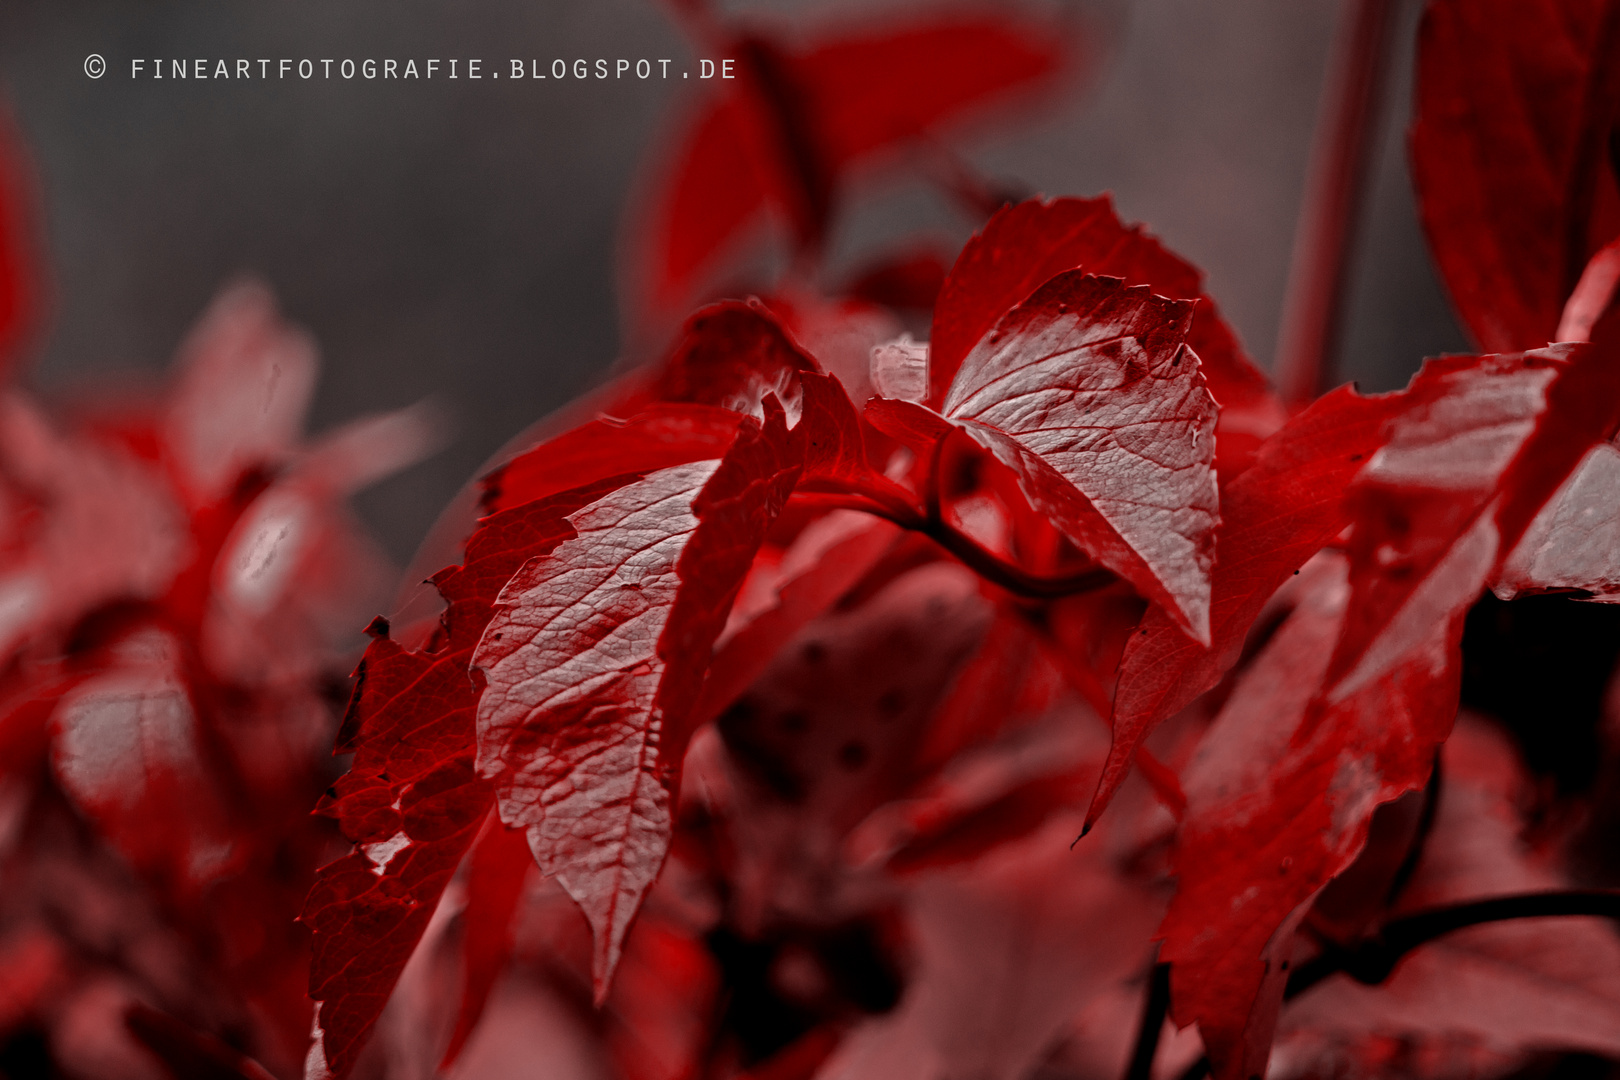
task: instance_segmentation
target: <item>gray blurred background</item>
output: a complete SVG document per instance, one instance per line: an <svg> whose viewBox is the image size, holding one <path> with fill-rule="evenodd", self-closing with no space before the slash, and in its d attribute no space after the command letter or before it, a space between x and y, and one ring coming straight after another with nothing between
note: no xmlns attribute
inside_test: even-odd
<svg viewBox="0 0 1620 1080"><path fill-rule="evenodd" d="M506 439L599 380L617 357L616 230L640 163L690 105L681 82L555 81L130 81L129 58L602 57L690 59L691 51L654 0L5 0L0 10L0 88L13 109L37 168L55 307L30 378L47 395L127 367L160 368L220 284L247 271L269 282L291 318L314 331L325 357L313 428L432 397L452 415L455 440L437 457L360 495L359 509L396 560L406 561L443 505ZM1208 272L1209 286L1257 360L1270 364L1323 73L1341 0L1098 0L1084 5L1104 50L1084 92L961 148L985 172L1052 195L1113 191L1122 216L1141 221ZM1373 391L1401 386L1424 355L1467 348L1436 283L1414 217L1403 151L1418 0L1404 0L1371 192L1355 256L1340 374ZM972 228L934 193L905 183L878 189L848 217L834 250L847 260L878 238L922 228L960 242ZM730 4L825 19L858 18L890 3ZM92 81L82 67L92 51L108 58L109 75Z"/></svg>

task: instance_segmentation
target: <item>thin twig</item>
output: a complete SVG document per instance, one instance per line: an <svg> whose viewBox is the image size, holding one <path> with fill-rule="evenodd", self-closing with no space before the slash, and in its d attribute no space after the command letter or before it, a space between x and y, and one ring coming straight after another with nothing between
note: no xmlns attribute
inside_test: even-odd
<svg viewBox="0 0 1620 1080"><path fill-rule="evenodd" d="M942 437L936 441L924 490L924 507L926 518L922 532L984 578L1018 595L1036 599L1053 599L1104 588L1118 579L1111 572L1095 568L1057 578L1047 578L1032 574L986 549L971 537L959 531L944 516L940 482L948 437Z"/></svg>
<svg viewBox="0 0 1620 1080"><path fill-rule="evenodd" d="M1125 1073L1125 1080L1151 1080L1152 1068L1170 1005L1170 965L1165 962L1156 962L1151 971L1140 1024L1132 1055Z"/></svg>
<svg viewBox="0 0 1620 1080"><path fill-rule="evenodd" d="M1051 577L1034 574L993 552L957 528L944 517L939 486L939 478L946 439L940 439L935 445L929 477L925 485L923 512L880 487L815 486L795 493L796 502L828 508L852 509L883 518L903 528L928 537L983 578L1017 595L1033 599L1055 599L1107 587L1119 579L1110 571L1094 567L1066 575Z"/></svg>
<svg viewBox="0 0 1620 1080"><path fill-rule="evenodd" d="M1015 594L1034 599L1056 599L1103 588L1119 580L1111 571L1095 568L1062 577L1044 577L1032 574L996 555L946 522L937 519L930 521L922 532L985 579Z"/></svg>
<svg viewBox="0 0 1620 1080"><path fill-rule="evenodd" d="M851 509L876 516L929 538L985 579L1017 595L1032 599L1055 599L1103 588L1119 580L1111 571L1094 568L1064 576L1048 577L1033 574L993 553L940 517L905 514L863 493L795 492L793 502L829 509Z"/></svg>
<svg viewBox="0 0 1620 1080"><path fill-rule="evenodd" d="M1405 954L1454 930L1487 923L1527 918L1566 916L1594 916L1620 920L1620 890L1575 890L1502 896L1420 912L1388 922L1376 935L1349 947L1330 946L1324 953L1297 967L1289 977L1284 1000L1295 998L1332 974L1343 973L1369 986L1385 981Z"/></svg>
<svg viewBox="0 0 1620 1080"><path fill-rule="evenodd" d="M1361 208L1377 129L1376 120L1387 61L1394 0L1350 0L1334 44L1335 58L1319 115L1306 188L1297 229L1276 354L1275 373L1284 400L1293 407L1313 401L1332 379L1352 239Z"/></svg>

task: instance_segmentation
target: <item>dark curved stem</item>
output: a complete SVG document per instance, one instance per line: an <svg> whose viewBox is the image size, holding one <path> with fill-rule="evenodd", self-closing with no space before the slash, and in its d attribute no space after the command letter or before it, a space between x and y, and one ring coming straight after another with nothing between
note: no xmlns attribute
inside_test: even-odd
<svg viewBox="0 0 1620 1080"><path fill-rule="evenodd" d="M1384 981L1407 953L1452 931L1480 924L1526 918L1566 916L1594 916L1620 920L1620 890L1576 890L1501 896L1417 913L1388 922L1376 935L1350 947L1330 947L1320 955L1296 968L1289 978L1284 1000L1298 996L1332 974L1343 973L1365 984L1374 985Z"/></svg>
<svg viewBox="0 0 1620 1080"><path fill-rule="evenodd" d="M910 531L926 531L927 522L922 513L899 493L902 489L888 490L881 487L846 483L809 480L801 483L794 491L793 498L801 504L823 505L832 508L854 509L880 517Z"/></svg>
<svg viewBox="0 0 1620 1080"><path fill-rule="evenodd" d="M853 509L883 518L903 528L925 535L978 574L1013 594L1032 599L1054 599L1103 588L1119 580L1112 572L1094 567L1073 574L1049 577L1034 574L990 551L949 523L943 516L937 478L945 439L941 439L935 448L932 467L924 496L925 504L923 513L891 492L875 487L816 490L814 486L796 491L793 497L798 503L833 508Z"/></svg>
<svg viewBox="0 0 1620 1080"><path fill-rule="evenodd" d="M940 489L940 480L943 457L948 439L940 437L935 444L924 494L926 519L921 531L982 577L1018 595L1036 599L1054 599L1102 588L1118 579L1110 571L1093 568L1075 574L1052 578L1033 575L990 551L949 523L944 517Z"/></svg>
<svg viewBox="0 0 1620 1080"><path fill-rule="evenodd" d="M1170 1004L1170 964L1158 961L1152 968L1140 1024L1132 1055L1124 1075L1125 1080L1150 1080L1163 1027L1167 1017Z"/></svg>
<svg viewBox="0 0 1620 1080"><path fill-rule="evenodd" d="M1102 588L1118 580L1112 572L1095 568L1074 574L1058 577L1044 577L1032 574L994 554L948 524L940 521L931 521L921 531L982 577L1014 594L1034 599L1056 599Z"/></svg>
<svg viewBox="0 0 1620 1080"><path fill-rule="evenodd" d="M982 577L1014 594L1033 599L1055 599L1105 587L1118 580L1111 571L1091 569L1071 575L1047 577L1032 574L986 549L942 520L904 513L863 493L795 492L794 502L828 508L850 509L871 514L928 537Z"/></svg>

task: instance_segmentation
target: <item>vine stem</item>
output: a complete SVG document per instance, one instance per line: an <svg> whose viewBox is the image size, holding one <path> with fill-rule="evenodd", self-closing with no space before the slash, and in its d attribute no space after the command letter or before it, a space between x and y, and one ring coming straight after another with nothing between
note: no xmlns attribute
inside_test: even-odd
<svg viewBox="0 0 1620 1080"><path fill-rule="evenodd" d="M939 464L945 439L939 440L925 493L925 506L922 512L892 492L880 487L858 485L827 490L801 489L792 496L797 504L856 510L888 520L901 527L928 537L982 577L1016 595L1034 599L1054 599L1102 588L1119 580L1112 572L1094 567L1069 575L1050 577L1034 574L994 553L953 526L943 515L938 487Z"/></svg>
<svg viewBox="0 0 1620 1080"><path fill-rule="evenodd" d="M1045 577L1032 574L998 556L946 522L931 519L921 531L982 577L1018 595L1034 599L1056 599L1102 588L1118 580L1112 572L1099 568L1059 577Z"/></svg>
<svg viewBox="0 0 1620 1080"><path fill-rule="evenodd" d="M1620 890L1574 890L1507 895L1422 911L1389 922L1374 936L1350 947L1333 947L1292 971L1284 993L1284 1001L1294 999L1333 974L1343 973L1368 986L1383 982L1407 953L1452 931L1482 924L1528 918L1575 916L1605 917L1620 922ZM1213 1071L1206 1055L1189 1067L1178 1080L1205 1080Z"/></svg>
<svg viewBox="0 0 1620 1080"><path fill-rule="evenodd" d="M1334 42L1335 56L1319 112L1306 187L1295 240L1276 354L1275 375L1285 402L1293 407L1308 403L1327 387L1335 366L1335 349L1343 306L1351 241L1364 199L1389 48L1395 0L1350 0Z"/></svg>
<svg viewBox="0 0 1620 1080"><path fill-rule="evenodd" d="M1573 890L1507 895L1419 912L1387 922L1377 934L1349 947L1332 947L1291 972L1284 1000L1296 997L1331 975L1341 972L1369 986L1385 981L1405 954L1450 932L1470 926L1526 918L1570 916L1594 916L1620 920L1620 890Z"/></svg>
<svg viewBox="0 0 1620 1080"><path fill-rule="evenodd" d="M1170 965L1165 962L1156 962L1151 970L1141 1020L1133 1050L1123 1080L1151 1080L1152 1068L1170 1005Z"/></svg>

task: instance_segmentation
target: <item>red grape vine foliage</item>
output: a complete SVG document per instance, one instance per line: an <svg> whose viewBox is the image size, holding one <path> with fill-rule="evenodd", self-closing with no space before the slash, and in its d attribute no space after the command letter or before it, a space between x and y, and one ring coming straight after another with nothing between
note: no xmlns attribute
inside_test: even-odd
<svg viewBox="0 0 1620 1080"><path fill-rule="evenodd" d="M1620 320L1610 306L1620 270L1620 2L1431 0L1421 30L1412 162L1420 212L1443 282L1485 354L1429 359L1401 392L1332 391L1289 413L1203 289L1202 274L1100 198L1025 197L973 174L942 140L1087 66L1082 27L999 12L803 40L730 25L698 3L672 5L696 40L736 60L738 79L690 118L627 245L630 321L669 344L486 476L460 561L432 576L443 612L399 625L376 618L335 742L352 760L317 803L351 847L316 871L322 828L285 815L320 775L284 745L265 758L243 718L312 708L322 615L296 597L301 565L336 574L337 498L411 457L411 416L383 418L312 449L297 445L298 391L260 425L218 422L304 347L252 287L226 295L190 349L168 405L59 432L20 391L8 391L0 463L4 492L5 767L72 809L154 891L154 919L192 920L188 950L233 1005L219 1012L139 993L120 1013L126 1034L176 1076L296 1071L303 972L317 1019L308 1077L389 1076L379 1041L442 1069L500 1054L497 1022L518 970L573 1012L606 1067L625 1077L1166 1076L1442 1075L1447 1053L1503 1074L1544 1047L1620 1057L1620 957L1620 898L1576 870L1604 789L1545 796L1535 830L1523 818L1535 754L1515 739L1511 704L1468 690L1480 605L1556 595L1562 618L1620 596ZM916 167L978 222L958 254L901 249L836 286L817 276L840 211L866 172ZM287 929L299 893L309 946L235 943L205 898L259 876L255 918ZM8 935L0 1006L68 978L55 937ZM790 269L752 295L716 291L715 274L774 221ZM26 244L0 244L7 342L28 308ZM108 520L142 543L106 545Z"/></svg>

